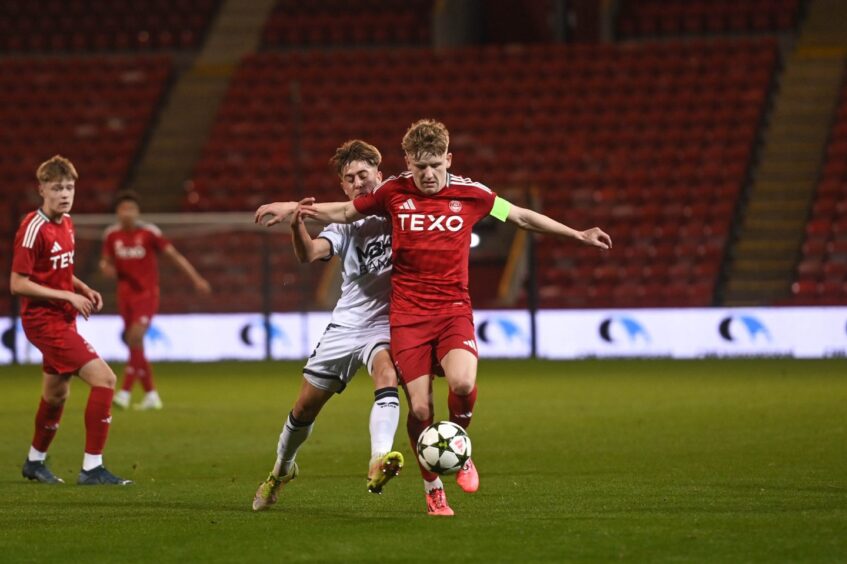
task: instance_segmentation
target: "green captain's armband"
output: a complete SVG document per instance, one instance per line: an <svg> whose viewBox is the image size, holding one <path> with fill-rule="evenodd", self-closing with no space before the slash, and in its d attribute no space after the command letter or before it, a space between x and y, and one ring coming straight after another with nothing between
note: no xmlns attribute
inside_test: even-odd
<svg viewBox="0 0 847 564"><path fill-rule="evenodd" d="M490 215L503 222L505 222L508 216L511 207L511 203L504 199L496 195L493 206L489 214Z"/></svg>

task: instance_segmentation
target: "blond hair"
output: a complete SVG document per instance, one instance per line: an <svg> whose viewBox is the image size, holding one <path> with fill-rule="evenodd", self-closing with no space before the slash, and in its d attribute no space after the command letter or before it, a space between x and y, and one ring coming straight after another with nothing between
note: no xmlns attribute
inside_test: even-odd
<svg viewBox="0 0 847 564"><path fill-rule="evenodd" d="M42 184L67 179L78 180L78 174L72 162L68 159L59 155L54 156L40 164L36 172L36 179Z"/></svg>
<svg viewBox="0 0 847 564"><path fill-rule="evenodd" d="M346 142L336 149L335 153L329 162L340 177L345 167L353 162L360 161L364 162L371 166L378 168L381 162L382 157L379 151L375 146L358 139L353 139Z"/></svg>
<svg viewBox="0 0 847 564"><path fill-rule="evenodd" d="M411 157L418 158L427 155L441 156L447 152L449 144L449 132L443 123L433 119L421 119L411 125L405 134L402 141L402 147L405 153Z"/></svg>

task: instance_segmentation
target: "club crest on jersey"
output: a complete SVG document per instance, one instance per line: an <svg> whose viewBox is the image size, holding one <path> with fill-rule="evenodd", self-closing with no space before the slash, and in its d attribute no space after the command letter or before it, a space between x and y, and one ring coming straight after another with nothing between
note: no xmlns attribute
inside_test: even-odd
<svg viewBox="0 0 847 564"><path fill-rule="evenodd" d="M453 213L457 213L461 212L462 208L462 205L460 201L456 200L451 200L449 203L449 208Z"/></svg>

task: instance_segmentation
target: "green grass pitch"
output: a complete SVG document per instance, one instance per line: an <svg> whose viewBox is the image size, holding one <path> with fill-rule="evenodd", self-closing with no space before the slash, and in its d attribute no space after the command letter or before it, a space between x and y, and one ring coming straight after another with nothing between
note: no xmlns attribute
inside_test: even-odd
<svg viewBox="0 0 847 564"><path fill-rule="evenodd" d="M600 361L572 362L486 361L480 365L480 393L470 433L481 478L481 491L469 496L448 479L447 492L455 518L432 518L425 515L422 485L405 438L405 404L396 443L408 458L405 470L380 497L367 493L364 480L369 452L368 419L373 387L361 373L344 394L330 401L298 459L302 475L285 489L278 506L258 515L249 508L253 493L273 463L278 432L298 389L300 363L159 364L155 368L166 410L159 412L115 412L105 461L114 472L137 481L129 488L82 488L73 484L81 462L86 385L76 380L59 433L51 450L51 468L69 483L51 488L22 480L19 469L28 448L40 382L37 367L0 367L0 562L196 562L409 561L413 562L594 561L749 562L847 561L847 371L844 361L737 361ZM445 415L445 383L438 381L436 410Z"/></svg>

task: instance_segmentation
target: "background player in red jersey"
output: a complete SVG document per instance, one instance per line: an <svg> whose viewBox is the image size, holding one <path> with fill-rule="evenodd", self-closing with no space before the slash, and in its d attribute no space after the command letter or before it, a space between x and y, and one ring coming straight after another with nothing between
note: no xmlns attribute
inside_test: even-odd
<svg viewBox="0 0 847 564"><path fill-rule="evenodd" d="M134 406L138 409L162 409L162 402L155 387L151 368L144 351L144 337L158 308L159 296L158 255L162 254L170 259L189 279L198 293L208 295L211 291L210 285L181 253L166 239L155 225L140 221L140 204L138 195L131 191L125 191L116 196L115 211L118 222L105 231L100 267L105 276L118 279L118 308L124 323L124 338L129 350L129 358L125 368L124 379L121 389L114 397L114 404L124 409L129 406L133 383L138 379L146 393L144 400Z"/></svg>
<svg viewBox="0 0 847 564"><path fill-rule="evenodd" d="M300 206L301 214L325 222L348 223L369 215L383 215L391 218L393 265L391 304L391 350L410 405L407 428L413 448L421 431L433 421L432 376L439 368L443 370L449 386L448 404L451 421L467 428L470 423L476 399L477 350L468 287L468 265L471 230L473 225L488 215L530 231L572 239L604 249L612 248L611 238L599 228L577 231L542 214L510 204L482 184L448 173L452 158L448 150L450 133L442 123L432 120L421 120L410 127L402 141L408 172L389 179L374 191L351 202L326 203ZM425 483L428 513L432 515L452 515L439 476L420 467ZM473 462L469 461L457 475L457 482L464 491L473 492L479 488L479 477ZM297 204L291 201L274 210L278 216L293 212Z"/></svg>
<svg viewBox="0 0 847 564"><path fill-rule="evenodd" d="M11 292L21 298L21 320L27 338L43 353L42 396L35 420L35 432L29 454L21 471L25 478L45 483L62 483L45 465L47 450L57 431L69 390L71 376L76 375L91 386L85 414L86 442L83 464L77 483L85 485L111 484L124 485L132 482L114 476L103 465L102 454L111 421L110 409L116 378L112 370L76 331L76 316L81 313L85 319L102 308L102 296L74 276L74 227L69 213L72 207L78 174L70 161L57 155L40 165L36 174L43 203L37 211L29 213L22 222L16 235L10 285Z"/></svg>

